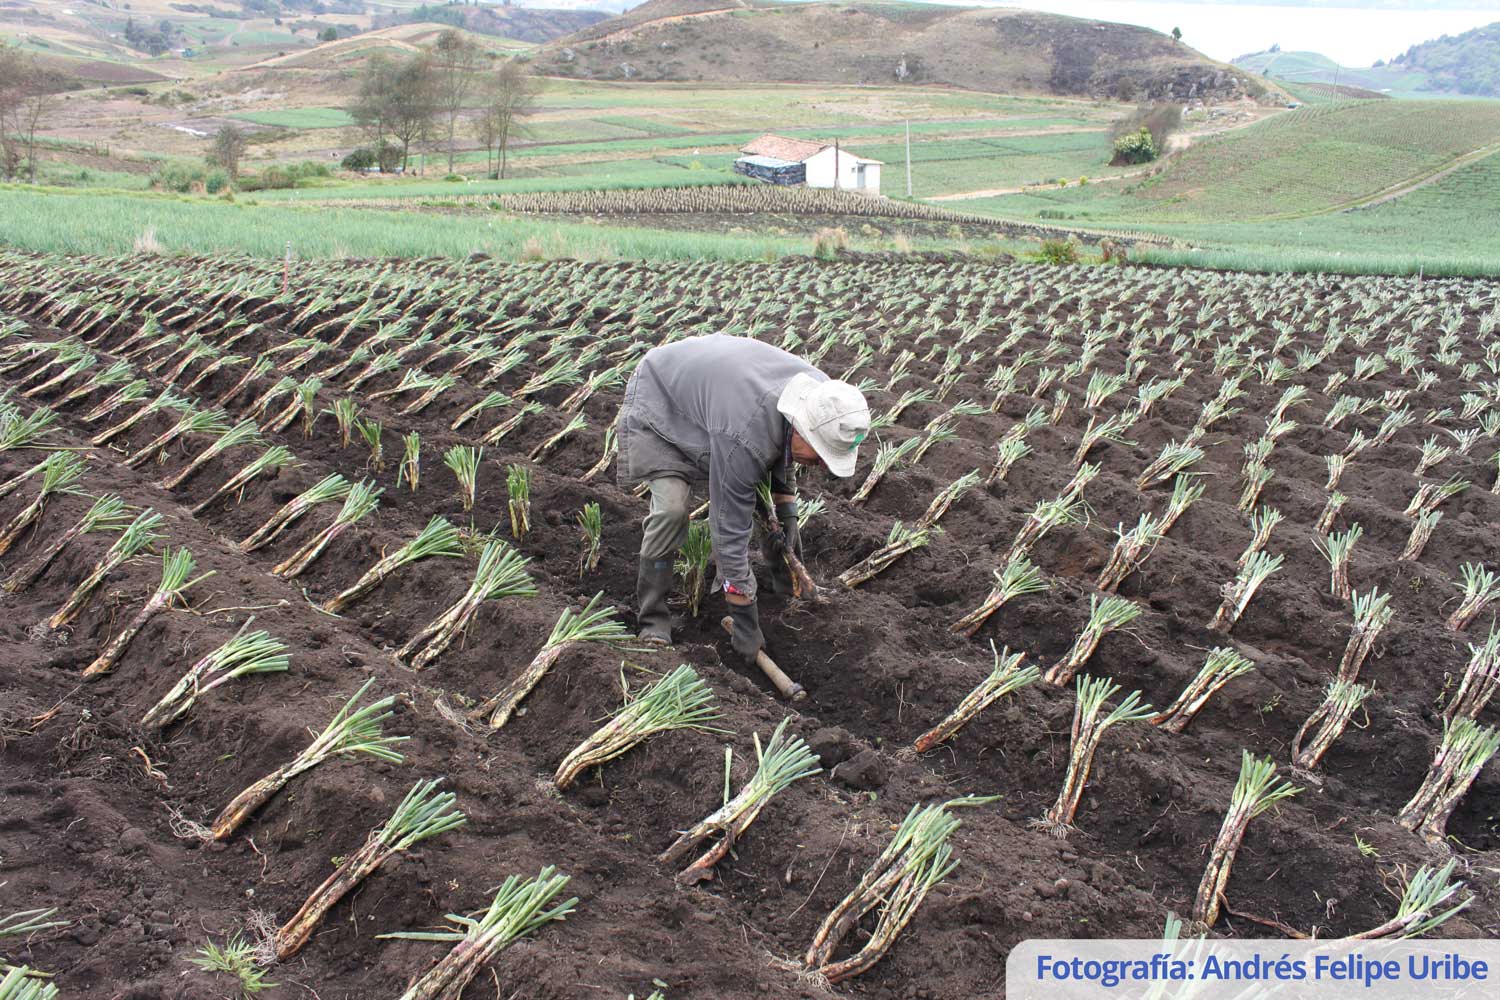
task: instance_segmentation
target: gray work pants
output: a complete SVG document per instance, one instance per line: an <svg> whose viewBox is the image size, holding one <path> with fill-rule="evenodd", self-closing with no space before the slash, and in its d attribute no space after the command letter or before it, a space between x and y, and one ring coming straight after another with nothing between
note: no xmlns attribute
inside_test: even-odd
<svg viewBox="0 0 1500 1000"><path fill-rule="evenodd" d="M691 491L688 481L676 476L662 476L650 481L650 511L643 520L643 534L640 555L642 561L650 560L655 561L672 560L686 538L689 524Z"/></svg>

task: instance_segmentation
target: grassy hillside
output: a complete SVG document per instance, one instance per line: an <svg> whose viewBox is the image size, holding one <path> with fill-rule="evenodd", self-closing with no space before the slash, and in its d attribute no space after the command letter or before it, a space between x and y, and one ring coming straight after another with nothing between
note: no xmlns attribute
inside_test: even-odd
<svg viewBox="0 0 1500 1000"><path fill-rule="evenodd" d="M1500 268L1500 231L1489 222L1500 214L1500 154L1493 154L1402 196L1373 206L1297 220L1258 223L1159 227L1180 238L1214 249L1173 255L1170 259L1231 267L1308 266L1340 270L1381 270L1494 276Z"/></svg>
<svg viewBox="0 0 1500 1000"><path fill-rule="evenodd" d="M279 13L261 3L246 8L244 0L133 0L129 3L66 3L61 0L0 0L0 37L40 55L50 67L69 74L84 85L151 82L171 78L197 78L280 59L279 67L340 68L378 48L427 42L445 27L460 27L474 34L488 50L509 55L602 20L608 15L596 11L542 9L510 5L417 4L396 0L361 0L354 4L328 0L279 0ZM125 39L126 23L155 30L165 22L171 29L157 49L140 48ZM320 44L320 36L331 29L341 37L329 47Z"/></svg>
<svg viewBox="0 0 1500 1000"><path fill-rule="evenodd" d="M1125 187L1035 192L995 202L998 211L1042 218L1057 212L1078 220L1201 222L1294 217L1346 207L1434 173L1473 151L1500 143L1500 105L1487 101L1367 101L1313 106L1278 115L1259 124L1197 143L1162 167L1159 172Z"/></svg>
<svg viewBox="0 0 1500 1000"><path fill-rule="evenodd" d="M1500 21L1456 36L1446 36L1414 46L1393 61L1391 67L1425 74L1431 87L1470 96L1500 97Z"/></svg>
<svg viewBox="0 0 1500 1000"><path fill-rule="evenodd" d="M1280 85L1288 85L1293 92L1298 85L1336 85L1370 91L1393 97L1422 98L1459 94L1457 90L1421 66L1409 61L1362 68L1341 66L1322 54L1311 52L1262 52L1239 57L1234 60L1234 66L1260 75Z"/></svg>
<svg viewBox="0 0 1500 1000"><path fill-rule="evenodd" d="M1320 104L1335 103L1352 100L1390 100L1389 94L1341 84L1305 83L1292 83L1285 81L1277 81L1278 85L1297 101L1306 104Z"/></svg>
<svg viewBox="0 0 1500 1000"><path fill-rule="evenodd" d="M1500 232L1492 223L1500 209L1500 102L1468 100L1346 102L1303 108L1188 148L1151 176L1125 182L1059 187L994 198L945 202L946 207L1071 226L1137 229L1165 234L1198 248L1164 260L1211 262L1230 267L1495 273L1500 259Z"/></svg>
<svg viewBox="0 0 1500 1000"><path fill-rule="evenodd" d="M550 75L605 80L655 80L737 82L833 82L851 84L948 84L992 93L1053 94L1126 99L1230 96L1258 86L1237 70L1211 61L1166 36L1147 29L1009 9L980 9L888 2L770 4L741 0L651 0L625 15L548 45L536 57L537 68Z"/></svg>
<svg viewBox="0 0 1500 1000"><path fill-rule="evenodd" d="M516 6L476 5L457 3L424 3L410 10L375 17L372 22L377 28L403 23L428 23L460 28L480 34L524 42L539 43L560 37L606 19L608 15L600 11L575 11Z"/></svg>
<svg viewBox="0 0 1500 1000"><path fill-rule="evenodd" d="M422 22L400 24L317 45L309 49L274 55L242 68L249 71L268 69L345 70L357 67L378 51L399 57L417 52L421 46L431 45L440 33L449 29L446 25ZM530 48L529 43L468 32L463 32L484 50L498 54L510 54Z"/></svg>

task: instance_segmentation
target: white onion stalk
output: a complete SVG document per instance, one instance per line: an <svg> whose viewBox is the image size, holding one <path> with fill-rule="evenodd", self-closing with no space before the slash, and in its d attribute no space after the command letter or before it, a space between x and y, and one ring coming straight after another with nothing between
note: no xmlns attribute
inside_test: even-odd
<svg viewBox="0 0 1500 1000"><path fill-rule="evenodd" d="M1193 912L1193 922L1201 928L1210 928L1216 921L1223 902L1233 863L1243 840L1250 821L1279 802L1298 793L1302 790L1276 778L1274 762L1253 757L1248 751L1242 751L1241 770L1219 832L1212 846L1210 858L1196 895Z"/></svg>
<svg viewBox="0 0 1500 1000"><path fill-rule="evenodd" d="M1253 662L1229 647L1218 647L1210 652L1202 668L1168 708L1149 719L1150 723L1168 732L1182 733L1210 698L1232 680L1255 669Z"/></svg>
<svg viewBox="0 0 1500 1000"><path fill-rule="evenodd" d="M494 540L487 544L480 555L473 580L464 595L443 613L409 639L396 653L397 658L415 669L421 669L435 660L462 634L479 611L484 602L514 596L534 596L537 591L534 583L526 570L529 561L503 542Z"/></svg>
<svg viewBox="0 0 1500 1000"><path fill-rule="evenodd" d="M245 622L236 635L197 661L141 719L141 726L160 729L186 714L201 696L236 678L256 673L284 672L289 669L290 661L286 645L263 630L246 632L254 621L253 617Z"/></svg>
<svg viewBox="0 0 1500 1000"><path fill-rule="evenodd" d="M148 508L140 514L125 528L107 552L99 560L62 605L47 621L48 628L56 629L74 621L87 605L108 574L164 537L157 530L164 522L163 516Z"/></svg>
<svg viewBox="0 0 1500 1000"><path fill-rule="evenodd" d="M999 797L969 796L927 806L914 805L892 839L855 888L829 913L816 933L804 961L806 966L833 984L870 970L888 951L904 928L908 925L928 893L958 866L948 841L961 822L948 811L955 808L984 806ZM840 962L832 960L837 948L867 913L877 912L874 932L858 951Z"/></svg>
<svg viewBox="0 0 1500 1000"><path fill-rule="evenodd" d="M1480 725L1465 716L1445 721L1444 734L1424 781L1412 798L1397 815L1398 824L1417 833L1431 844L1441 843L1446 838L1446 823L1460 800L1467 792L1483 768L1500 747L1500 730Z"/></svg>
<svg viewBox="0 0 1500 1000"><path fill-rule="evenodd" d="M1500 626L1493 625L1485 642L1481 646L1470 645L1471 657L1458 687L1445 703L1444 714L1447 719L1462 717L1477 719L1478 715L1491 700L1496 690L1500 688Z"/></svg>
<svg viewBox="0 0 1500 1000"><path fill-rule="evenodd" d="M524 700L562 656L588 643L618 645L629 640L631 635L615 617L615 608L599 605L605 595L601 592L593 596L582 610L564 609L543 646L524 670L500 691L471 712L470 718L476 720L487 718L491 729L499 729L507 723Z"/></svg>
<svg viewBox="0 0 1500 1000"><path fill-rule="evenodd" d="M1322 758L1342 733L1353 714L1373 692L1373 688L1336 678L1328 684L1324 700L1305 722L1294 737L1291 752L1294 765L1304 770L1310 770L1318 766ZM1305 743L1309 732L1313 732L1311 740Z"/></svg>
<svg viewBox="0 0 1500 1000"><path fill-rule="evenodd" d="M1072 722L1069 765L1059 797L1042 818L1032 824L1059 838L1065 838L1071 830L1076 812L1088 779L1095 753L1106 731L1117 724L1148 720L1152 714L1152 707L1144 702L1140 691L1134 691L1101 718L1100 713L1106 700L1122 689L1109 678L1097 678L1086 675L1077 679L1075 709Z"/></svg>
<svg viewBox="0 0 1500 1000"><path fill-rule="evenodd" d="M273 941L278 961L287 961L303 947L335 904L390 859L409 850L419 842L452 830L467 823L464 813L456 808L454 794L435 792L440 779L433 779L414 786L385 824L370 833L364 845L348 856L312 894L293 917L275 933Z"/></svg>
<svg viewBox="0 0 1500 1000"><path fill-rule="evenodd" d="M1453 882L1452 877L1457 861L1455 857L1439 868L1423 865L1409 880L1403 892L1396 916L1372 929L1351 936L1345 940L1404 939L1419 937L1440 926L1453 916L1465 909L1474 901L1472 896L1446 909L1442 909L1464 886L1464 882Z"/></svg>
<svg viewBox="0 0 1500 1000"><path fill-rule="evenodd" d="M683 833L657 859L660 864L675 865L709 838L718 836L718 841L675 877L679 883L689 885L712 878L715 865L731 851L771 799L795 782L821 772L817 757L800 737L786 735L788 717L778 725L763 749L758 734L753 735L757 765L755 773L733 798ZM726 797L728 776L726 771Z"/></svg>
<svg viewBox="0 0 1500 1000"><path fill-rule="evenodd" d="M994 571L992 589L980 606L953 624L949 631L971 638L986 620L1013 598L1027 594L1045 591L1048 587L1039 570L1025 556L1010 558L1003 568Z"/></svg>
<svg viewBox="0 0 1500 1000"><path fill-rule="evenodd" d="M258 810L294 778L334 757L352 758L359 753L392 763L400 763L405 758L394 748L410 737L384 735L383 724L395 714L390 709L395 702L395 696L388 696L361 707L356 707L376 680L370 677L338 710L327 725L293 760L253 783L233 798L217 816L208 831L214 840L225 841Z"/></svg>
<svg viewBox="0 0 1500 1000"><path fill-rule="evenodd" d="M120 657L146 624L159 614L169 609L173 601L197 583L213 575L213 570L192 579L196 564L191 552L184 547L176 550L164 549L162 572L157 587L145 604L130 621L83 671L84 678L98 677L112 670Z"/></svg>
<svg viewBox="0 0 1500 1000"><path fill-rule="evenodd" d="M1336 674L1338 678L1351 683L1357 679L1361 667L1385 626L1392 620L1393 612L1389 605L1391 595L1380 593L1377 587L1367 593L1352 595L1353 627Z"/></svg>
<svg viewBox="0 0 1500 1000"><path fill-rule="evenodd" d="M1136 526L1127 531L1122 524L1117 525L1117 539L1106 564L1101 571L1096 585L1099 590L1108 593L1114 593L1123 581L1142 566L1162 538L1159 521L1146 513L1142 513Z"/></svg>
<svg viewBox="0 0 1500 1000"><path fill-rule="evenodd" d="M982 712L1004 696L1036 682L1040 677L1039 669L1031 665L1021 667L1025 652L1011 653L1008 647L997 653L992 640L990 646L994 663L988 676L975 687L945 719L917 738L913 745L915 752L925 753L952 738Z"/></svg>
<svg viewBox="0 0 1500 1000"><path fill-rule="evenodd" d="M373 590L393 573L405 566L423 559L441 557L458 557L464 553L461 533L440 515L434 515L420 533L393 552L384 556L368 569L355 583L321 605L324 611L331 614L338 614Z"/></svg>
<svg viewBox="0 0 1500 1000"><path fill-rule="evenodd" d="M510 876L501 884L487 909L468 915L448 914L446 919L455 925L455 930L434 932L402 932L378 935L379 938L457 942L448 954L407 989L400 1000L445 1000L458 997L478 973L498 955L518 940L535 933L548 923L563 920L574 911L579 900L575 897L553 905L569 881L569 877L557 874L555 867L547 866L533 879L524 882L517 876Z"/></svg>
<svg viewBox="0 0 1500 1000"><path fill-rule="evenodd" d="M1222 589L1222 601L1208 625L1210 629L1227 633L1231 631L1264 581L1281 568L1285 558L1281 553L1273 556L1261 551L1252 554L1234 579L1224 585Z"/></svg>
<svg viewBox="0 0 1500 1000"><path fill-rule="evenodd" d="M1097 594L1090 594L1089 619L1066 656L1046 671L1045 678L1047 683L1060 688L1072 680L1075 673L1091 656L1105 636L1128 625L1142 614L1142 608L1131 600L1114 595L1101 596Z"/></svg>
<svg viewBox="0 0 1500 1000"><path fill-rule="evenodd" d="M657 733L681 729L711 730L709 723L721 716L714 703L713 692L688 665L682 664L663 677L635 699L630 701L600 728L566 756L557 769L552 781L559 790L567 789L587 768L601 765L620 756Z"/></svg>
<svg viewBox="0 0 1500 1000"><path fill-rule="evenodd" d="M383 490L366 481L351 486L339 511L332 522L312 536L293 554L274 567L272 572L283 579L293 579L307 570L321 555L330 544L351 527L375 511L378 507Z"/></svg>
<svg viewBox="0 0 1500 1000"><path fill-rule="evenodd" d="M79 520L50 542L41 552L17 568L4 582L3 588L6 593L16 593L26 589L45 573L62 551L77 538L93 531L120 531L131 519L122 498L114 495L105 495L97 499Z"/></svg>

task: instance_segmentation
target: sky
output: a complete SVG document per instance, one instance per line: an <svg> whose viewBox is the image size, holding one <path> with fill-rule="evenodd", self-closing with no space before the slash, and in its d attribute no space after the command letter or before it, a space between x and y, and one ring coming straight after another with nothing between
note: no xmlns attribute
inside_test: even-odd
<svg viewBox="0 0 1500 1000"><path fill-rule="evenodd" d="M1266 5L1242 3L1162 2L1155 0L951 0L960 5L1013 6L1093 19L1138 24L1164 32L1181 27L1184 42L1222 62L1278 44L1285 51L1315 51L1353 68L1368 66L1377 60L1389 60L1414 44L1447 34L1455 34L1500 20L1500 3L1491 2L1486 9L1476 1L1470 9L1376 9L1297 3Z"/></svg>

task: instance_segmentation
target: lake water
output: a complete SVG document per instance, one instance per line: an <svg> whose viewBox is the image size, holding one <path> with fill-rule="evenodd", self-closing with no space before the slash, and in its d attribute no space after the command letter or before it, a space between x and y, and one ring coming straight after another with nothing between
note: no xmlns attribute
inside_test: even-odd
<svg viewBox="0 0 1500 1000"><path fill-rule="evenodd" d="M1006 0L961 0L964 5L1013 6L1085 18L1142 25L1169 34L1174 26L1183 30L1183 41L1209 56L1224 61L1277 44L1285 51L1318 51L1349 67L1362 67L1391 58L1419 42L1500 21L1500 8L1436 11L1364 10L1355 8L1176 3L1151 0L1027 0L1013 3Z"/></svg>

